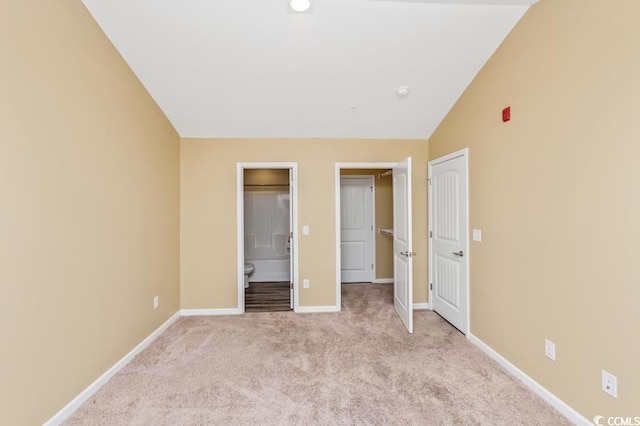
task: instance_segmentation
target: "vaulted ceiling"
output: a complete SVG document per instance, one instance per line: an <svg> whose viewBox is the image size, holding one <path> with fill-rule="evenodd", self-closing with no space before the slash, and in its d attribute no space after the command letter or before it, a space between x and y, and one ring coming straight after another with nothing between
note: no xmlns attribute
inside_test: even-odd
<svg viewBox="0 0 640 426"><path fill-rule="evenodd" d="M425 139L429 137L474 77L534 0L315 0L310 13L291 13L286 0L83 0L101 27L178 131L182 137L247 138L287 137L294 138L392 138ZM408 86L408 96L402 98L396 93L400 86Z"/></svg>

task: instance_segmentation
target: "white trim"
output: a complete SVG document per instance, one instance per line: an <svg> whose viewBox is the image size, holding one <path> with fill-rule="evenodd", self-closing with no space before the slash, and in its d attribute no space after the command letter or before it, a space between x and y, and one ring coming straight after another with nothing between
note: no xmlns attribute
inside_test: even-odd
<svg viewBox="0 0 640 426"><path fill-rule="evenodd" d="M526 385L530 389L544 400L555 408L569 420L578 425L592 425L592 423L571 407L534 380L481 340L470 333L468 335L469 340L489 356Z"/></svg>
<svg viewBox="0 0 640 426"><path fill-rule="evenodd" d="M372 282L375 284L390 284L394 283L394 278L379 278L381 279L376 279Z"/></svg>
<svg viewBox="0 0 640 426"><path fill-rule="evenodd" d="M335 232L336 251L335 249L336 261L336 303L335 307L336 311L340 311L341 305L341 252L340 243L341 239L340 232L340 178L341 178L340 171L342 169L392 169L398 162L362 162L354 163L348 162L346 163L335 163L335 175L334 179L335 185L334 191L335 197L335 223L336 227Z"/></svg>
<svg viewBox="0 0 640 426"><path fill-rule="evenodd" d="M291 279L293 283L293 294L294 292L293 308L294 312L298 312L299 300L299 288L298 283L299 279L298 266L299 253L298 248L298 175L296 162L237 162L237 190L236 194L237 202L237 296L237 309L233 314L241 314L245 312L244 300L245 296L244 281L244 171L246 169L286 169L291 170L291 182L293 199L291 202L292 216L293 220L292 227L293 231L292 262L293 275ZM213 314L206 315L225 315L227 314Z"/></svg>
<svg viewBox="0 0 640 426"><path fill-rule="evenodd" d="M192 316L211 316L234 315L238 315L244 313L237 308L222 308L220 309L185 309L181 310L180 314L185 317Z"/></svg>
<svg viewBox="0 0 640 426"><path fill-rule="evenodd" d="M427 302L429 303L414 303L413 306L413 310L431 310L432 308L431 303Z"/></svg>
<svg viewBox="0 0 640 426"><path fill-rule="evenodd" d="M95 381L86 388L71 401L47 421L42 426L56 426L62 423L116 374L124 367L139 353L147 347L161 334L167 329L181 316L181 312L178 311L122 358L118 361Z"/></svg>
<svg viewBox="0 0 640 426"><path fill-rule="evenodd" d="M365 282L371 282L375 281L376 271L376 233L375 228L376 220L375 211L376 213L375 202L375 196L376 192L375 187L376 177L373 175L341 175L340 178L342 187L342 179L368 179L370 187L372 188L371 193L371 202L369 206L371 214L371 246L370 248L371 262L373 266L369 274L371 281L367 280L362 280Z"/></svg>
<svg viewBox="0 0 640 426"><path fill-rule="evenodd" d="M244 168L241 163L237 163L237 176L236 180L237 184L236 198L237 214L237 284L237 311L240 313L244 313L245 306L244 305L245 294L244 283Z"/></svg>
<svg viewBox="0 0 640 426"><path fill-rule="evenodd" d="M334 312L338 312L341 310L336 306L299 306L295 312L298 313L321 313Z"/></svg>
<svg viewBox="0 0 640 426"><path fill-rule="evenodd" d="M467 339L471 334L471 315L470 302L471 298L470 287L471 264L470 259L470 249L469 228L470 218L469 214L470 206L469 167L469 148L465 148L437 158L428 162L428 179L430 183L432 176L432 166L461 156L465 158L467 197L466 207L467 209L466 215L467 221L466 225L467 233L467 248L466 263L467 275L466 279L467 295ZM428 198L428 257L429 279L429 299L432 310L433 306L433 291L432 287L433 281L433 269L432 260L433 256L431 231L433 231L433 226L432 222L433 214L432 209L433 207L431 185L427 184Z"/></svg>

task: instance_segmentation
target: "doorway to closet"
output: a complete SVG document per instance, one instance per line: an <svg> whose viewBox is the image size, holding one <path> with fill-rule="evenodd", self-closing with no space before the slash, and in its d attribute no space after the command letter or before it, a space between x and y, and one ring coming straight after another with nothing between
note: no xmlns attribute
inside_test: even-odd
<svg viewBox="0 0 640 426"><path fill-rule="evenodd" d="M285 163L239 163L238 168L238 303L240 312L269 312L294 310L297 305L296 279L297 239L295 233L297 219L296 174L295 164Z"/></svg>
<svg viewBox="0 0 640 426"><path fill-rule="evenodd" d="M352 282L365 275L367 268L373 269L374 278L371 282L391 282L393 287L393 300L394 308L409 333L413 333L413 297L412 258L415 254L412 249L411 157L396 163L336 163L336 262L336 296L337 306L341 308L342 287L343 283ZM353 175L376 176L376 180L390 178L392 214L391 226L379 222L375 219L376 211L373 206L373 218L369 221L367 209L376 204L374 186L368 188L373 195L373 202L369 201L365 179L357 185L346 176ZM376 237L392 239L391 261L393 274L389 277L375 278L376 271L377 255L368 256L366 238L370 238L371 230ZM367 259L373 257L376 261L367 263Z"/></svg>

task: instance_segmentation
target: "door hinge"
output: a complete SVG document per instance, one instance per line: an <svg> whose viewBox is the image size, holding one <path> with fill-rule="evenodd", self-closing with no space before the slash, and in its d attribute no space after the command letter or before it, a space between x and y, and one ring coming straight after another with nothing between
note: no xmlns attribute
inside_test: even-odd
<svg viewBox="0 0 640 426"><path fill-rule="evenodd" d="M372 270L374 266L372 262L371 267Z"/></svg>
<svg viewBox="0 0 640 426"><path fill-rule="evenodd" d="M433 285L434 284L430 283L430 290L433 290Z"/></svg>
<svg viewBox="0 0 640 426"><path fill-rule="evenodd" d="M432 179L430 178L428 178L428 183L431 187L432 183Z"/></svg>
<svg viewBox="0 0 640 426"><path fill-rule="evenodd" d="M290 282L290 289L293 290L293 282Z"/></svg>
<svg viewBox="0 0 640 426"><path fill-rule="evenodd" d="M429 238L432 238L432 231L429 231Z"/></svg>
<svg viewBox="0 0 640 426"><path fill-rule="evenodd" d="M371 225L371 231L373 231L373 225Z"/></svg>
<svg viewBox="0 0 640 426"><path fill-rule="evenodd" d="M371 185L370 190L371 194L373 192L373 188Z"/></svg>

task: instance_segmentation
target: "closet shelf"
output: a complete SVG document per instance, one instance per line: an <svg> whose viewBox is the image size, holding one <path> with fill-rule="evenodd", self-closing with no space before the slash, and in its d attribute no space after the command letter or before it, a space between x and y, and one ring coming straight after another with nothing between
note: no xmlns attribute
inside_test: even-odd
<svg viewBox="0 0 640 426"><path fill-rule="evenodd" d="M393 229L382 229L380 228L378 232L383 235L393 236Z"/></svg>

